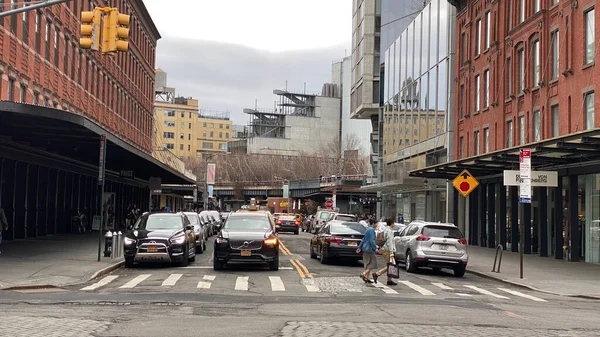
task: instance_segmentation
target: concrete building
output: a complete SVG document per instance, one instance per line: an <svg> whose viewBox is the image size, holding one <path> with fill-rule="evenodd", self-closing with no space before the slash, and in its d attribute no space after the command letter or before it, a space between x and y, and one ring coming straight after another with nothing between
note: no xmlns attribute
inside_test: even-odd
<svg viewBox="0 0 600 337"><path fill-rule="evenodd" d="M119 1L119 12L131 15L129 51L115 56L105 56L98 52L79 49L80 12L91 10L91 2L71 1L36 10L27 11L0 19L0 205L8 217L9 229L4 235L5 239L17 239L71 232L71 217L83 211L92 224L93 215L99 215L101 209L115 211L106 226L111 228L122 223L127 205L135 203L144 210L149 208L150 178L159 178L165 183L189 183L193 180L181 171L174 170L152 157L152 116L154 92L154 67L156 43L160 36L142 1ZM106 158L102 166L105 170L103 195L99 190L99 153L101 141L106 151ZM10 5L14 8L23 6L23 2L12 1ZM109 6L108 1L95 1L97 6Z"/></svg>
<svg viewBox="0 0 600 337"><path fill-rule="evenodd" d="M240 153L270 155L297 156L303 153L312 154L332 143L339 143L341 128L341 99L336 94L337 87L332 84L324 84L322 94L310 93L297 93L284 90L274 90L274 94L280 99L275 110L244 109L244 112L250 115L250 119L247 139L230 142L231 153Z"/></svg>
<svg viewBox="0 0 600 337"><path fill-rule="evenodd" d="M600 263L600 241L599 237L600 209L597 197L600 191L599 153L600 133L594 91L600 80L594 66L596 54L595 34L596 28L595 1L522 1L474 2L466 1L450 1L457 9L456 37L457 41L456 58L455 127L456 159L448 163L410 172L415 176L453 179L466 168L481 184L465 198L454 193L457 202L455 220L468 236L470 244L492 247L499 245L517 252L521 242L525 254L538 254L566 260ZM519 156L522 149L530 149L532 166L531 195L526 187L519 188ZM531 202L520 202L520 197L531 197Z"/></svg>
<svg viewBox="0 0 600 337"><path fill-rule="evenodd" d="M197 99L180 97L175 97L175 88L167 87L167 73L160 69L156 69L157 79L155 98L155 109L154 114L155 122L154 139L156 149L166 149L173 153L179 158L196 157L205 152L227 152L227 143L232 135L232 122L227 112L200 110Z"/></svg>

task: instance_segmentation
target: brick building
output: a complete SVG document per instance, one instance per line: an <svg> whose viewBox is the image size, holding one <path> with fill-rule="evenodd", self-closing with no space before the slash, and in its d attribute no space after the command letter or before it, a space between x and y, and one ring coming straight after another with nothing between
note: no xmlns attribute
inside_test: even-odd
<svg viewBox="0 0 600 337"><path fill-rule="evenodd" d="M600 124L595 102L595 87L600 84L600 78L595 69L596 44L595 1L539 0L481 1L449 0L457 9L455 87L455 160L411 172L412 177L460 179L462 170L467 169L481 184L464 198L454 191L453 220L469 239L469 243L493 248L500 244L504 249L574 261L600 264L600 239L598 235L600 220L600 150ZM519 187L519 154L524 149L531 149L531 203L527 202L527 192Z"/></svg>
<svg viewBox="0 0 600 337"><path fill-rule="evenodd" d="M147 153L151 152L152 115L154 100L154 70L156 45L160 35L142 1L119 0L109 2L125 14L131 15L129 52L111 56L104 56L98 52L82 50L79 46L80 12L92 10L92 6L107 6L109 1L90 1L74 0L65 3L0 18L0 100L37 104L67 111L90 118L119 137ZM0 0L6 10L11 3L16 5L16 1Z"/></svg>

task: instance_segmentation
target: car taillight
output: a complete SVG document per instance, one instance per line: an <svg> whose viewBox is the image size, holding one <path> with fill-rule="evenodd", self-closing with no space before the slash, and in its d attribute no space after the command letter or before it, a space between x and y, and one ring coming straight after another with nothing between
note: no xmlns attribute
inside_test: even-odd
<svg viewBox="0 0 600 337"><path fill-rule="evenodd" d="M329 237L325 240L331 243L341 243L343 239L342 238L334 237Z"/></svg>
<svg viewBox="0 0 600 337"><path fill-rule="evenodd" d="M277 224L282 224L282 222L283 221L279 220L278 219Z"/></svg>
<svg viewBox="0 0 600 337"><path fill-rule="evenodd" d="M296 227L297 226L301 225L300 224L300 223L297 219L295 222Z"/></svg>
<svg viewBox="0 0 600 337"><path fill-rule="evenodd" d="M416 237L417 242L418 241L426 241L430 240L430 237L429 237L425 235L422 234Z"/></svg>
<svg viewBox="0 0 600 337"><path fill-rule="evenodd" d="M458 242L464 245L467 245L467 240L464 238L462 238L458 240Z"/></svg>

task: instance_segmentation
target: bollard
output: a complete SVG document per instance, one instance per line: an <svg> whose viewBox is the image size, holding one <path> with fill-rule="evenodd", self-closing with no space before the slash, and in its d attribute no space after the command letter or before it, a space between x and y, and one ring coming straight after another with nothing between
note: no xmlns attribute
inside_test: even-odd
<svg viewBox="0 0 600 337"><path fill-rule="evenodd" d="M111 231L110 230L105 234L104 239L105 237L105 242L104 257L111 257L112 255L113 249L112 251L113 245L113 236Z"/></svg>
<svg viewBox="0 0 600 337"><path fill-rule="evenodd" d="M113 237L112 244L112 259L115 259L116 257L116 252L117 240L118 240L117 236L117 232L116 231L112 233Z"/></svg>
<svg viewBox="0 0 600 337"><path fill-rule="evenodd" d="M123 234L120 230L117 234L118 239L117 242L117 257L118 257L122 256L123 250Z"/></svg>

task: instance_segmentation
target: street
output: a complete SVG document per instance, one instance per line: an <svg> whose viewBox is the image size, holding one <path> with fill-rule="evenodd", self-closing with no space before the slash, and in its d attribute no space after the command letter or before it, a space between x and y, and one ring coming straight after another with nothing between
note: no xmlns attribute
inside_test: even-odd
<svg viewBox="0 0 600 337"><path fill-rule="evenodd" d="M597 302L590 300L554 296L513 287L467 273L464 278L457 278L448 273L436 274L426 270L412 275L402 271L397 286L367 286L357 276L363 268L359 265L338 264L324 265L308 256L309 233L281 234L282 244L279 272L259 267L230 268L217 272L212 269L212 247L187 267L141 266L131 269L119 269L110 274L82 285L58 289L38 289L0 292L0 307L3 313L3 323L0 327L0 335L23 336L160 336L176 334L180 336L216 336L242 333L246 336L357 336L376 331L381 333L419 334L425 329L430 336L447 336L448 329L459 335L478 336L503 336L507 334L518 334L526 336L597 336L600 332L600 324L596 318Z"/></svg>

